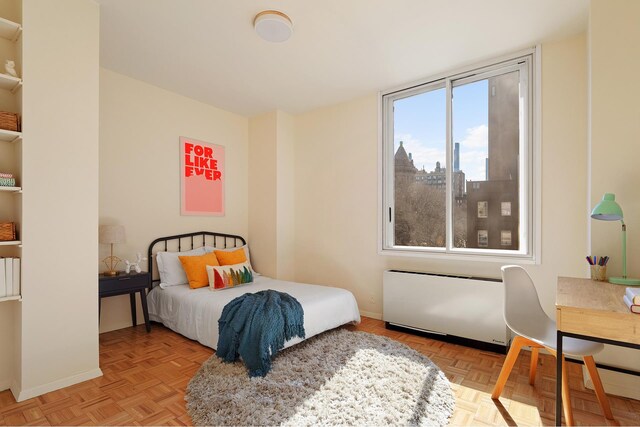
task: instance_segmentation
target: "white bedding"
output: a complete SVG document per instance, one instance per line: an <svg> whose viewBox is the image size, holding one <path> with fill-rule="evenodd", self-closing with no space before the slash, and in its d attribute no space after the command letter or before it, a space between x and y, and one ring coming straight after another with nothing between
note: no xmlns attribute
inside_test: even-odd
<svg viewBox="0 0 640 427"><path fill-rule="evenodd" d="M212 291L208 288L190 289L188 285L171 286L165 289L157 286L148 295L148 307L150 319L162 323L170 329L213 349L217 347L218 335L218 321L225 305L235 298L246 293L253 293L269 289L287 293L296 298L304 309L304 325L307 338L350 322L360 323L360 317L356 300L351 292L338 288L281 281L258 275L252 284L245 285L220 291ZM303 340L299 338L295 338L285 343L285 347L289 347Z"/></svg>

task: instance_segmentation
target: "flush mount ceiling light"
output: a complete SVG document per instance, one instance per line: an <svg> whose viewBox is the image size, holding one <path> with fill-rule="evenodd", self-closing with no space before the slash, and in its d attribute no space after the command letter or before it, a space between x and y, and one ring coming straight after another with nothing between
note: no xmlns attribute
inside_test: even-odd
<svg viewBox="0 0 640 427"><path fill-rule="evenodd" d="M269 42L279 43L288 40L291 36L293 32L292 23L291 19L285 14L281 12L273 10L266 10L257 14L254 19L254 28L258 35L263 39Z"/></svg>

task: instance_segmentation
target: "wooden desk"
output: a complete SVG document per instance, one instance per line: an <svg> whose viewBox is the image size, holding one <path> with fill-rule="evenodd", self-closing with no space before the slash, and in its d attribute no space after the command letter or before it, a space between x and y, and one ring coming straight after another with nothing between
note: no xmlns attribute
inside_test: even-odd
<svg viewBox="0 0 640 427"><path fill-rule="evenodd" d="M571 337L631 348L640 349L640 315L631 313L624 303L623 298L626 288L625 286L577 278L559 277L557 285L556 308L557 336L557 353L562 355L562 337ZM556 425L560 427L562 414L561 381L557 380L556 395ZM562 359L557 357L557 379L562 377Z"/></svg>

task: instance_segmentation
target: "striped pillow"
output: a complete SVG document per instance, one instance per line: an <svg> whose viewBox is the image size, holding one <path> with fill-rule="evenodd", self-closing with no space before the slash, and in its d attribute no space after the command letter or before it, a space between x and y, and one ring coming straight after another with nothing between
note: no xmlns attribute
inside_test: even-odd
<svg viewBox="0 0 640 427"><path fill-rule="evenodd" d="M209 282L210 289L216 291L254 282L250 262L242 262L244 263L222 266L206 266Z"/></svg>

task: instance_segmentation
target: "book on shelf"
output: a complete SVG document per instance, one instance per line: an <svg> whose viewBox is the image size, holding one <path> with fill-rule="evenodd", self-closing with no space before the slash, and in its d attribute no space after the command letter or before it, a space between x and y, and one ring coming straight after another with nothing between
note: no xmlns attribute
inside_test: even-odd
<svg viewBox="0 0 640 427"><path fill-rule="evenodd" d="M7 289L7 296L11 296L15 295L13 291L13 265L12 258L4 258L5 268L5 278Z"/></svg>
<svg viewBox="0 0 640 427"><path fill-rule="evenodd" d="M12 277L13 281L13 295L18 297L21 293L21 277L20 258L13 258L13 273Z"/></svg>
<svg viewBox="0 0 640 427"><path fill-rule="evenodd" d="M628 297L632 304L639 305L640 305L640 287L628 287L627 286L625 295Z"/></svg>
<svg viewBox="0 0 640 427"><path fill-rule="evenodd" d="M20 296L20 258L0 258L0 298L15 296Z"/></svg>
<svg viewBox="0 0 640 427"><path fill-rule="evenodd" d="M640 305L636 304L633 304L632 300L627 296L629 295L625 295L623 298L624 301L627 306L632 313L640 314Z"/></svg>

